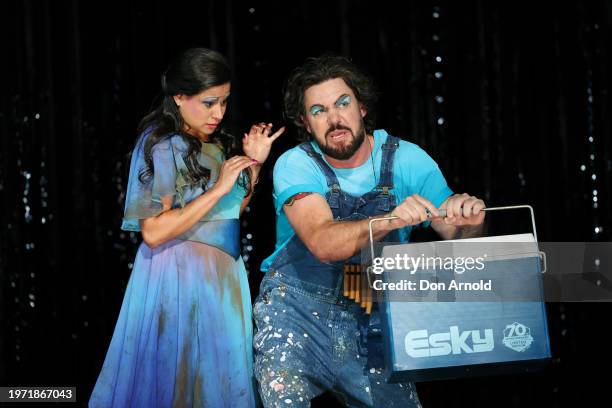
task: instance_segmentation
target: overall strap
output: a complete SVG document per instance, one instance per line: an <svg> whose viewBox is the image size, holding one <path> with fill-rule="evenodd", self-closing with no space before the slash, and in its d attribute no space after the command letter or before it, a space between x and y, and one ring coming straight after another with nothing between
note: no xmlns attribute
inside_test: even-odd
<svg viewBox="0 0 612 408"><path fill-rule="evenodd" d="M386 141L382 146L382 156L379 179L379 182L376 189L381 192L383 196L390 196L389 191L394 188L393 181L393 170L395 153L399 146L399 138L388 134ZM379 210L389 211L390 205L388 200L380 201Z"/></svg>
<svg viewBox="0 0 612 408"><path fill-rule="evenodd" d="M330 193L328 197L328 203L331 208L338 208L339 204L339 199L340 187L339 182L334 172L328 164L327 164L319 153L315 151L310 142L304 142L298 146L303 150L312 158L322 171L326 179L327 185L330 189Z"/></svg>

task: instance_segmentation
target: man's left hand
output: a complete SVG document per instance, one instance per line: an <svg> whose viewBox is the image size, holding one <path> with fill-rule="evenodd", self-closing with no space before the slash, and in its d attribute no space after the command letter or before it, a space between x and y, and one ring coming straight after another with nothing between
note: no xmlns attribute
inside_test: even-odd
<svg viewBox="0 0 612 408"><path fill-rule="evenodd" d="M441 208L446 209L446 217L442 219L432 222L443 223L448 225L461 226L473 226L480 225L484 222L485 214L483 210L485 207L485 203L480 199L466 193L461 194L456 194L448 198L441 206Z"/></svg>

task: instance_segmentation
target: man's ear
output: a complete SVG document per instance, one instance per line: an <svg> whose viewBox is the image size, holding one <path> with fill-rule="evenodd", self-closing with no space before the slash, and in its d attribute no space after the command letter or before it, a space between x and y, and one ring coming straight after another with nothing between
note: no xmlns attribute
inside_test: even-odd
<svg viewBox="0 0 612 408"><path fill-rule="evenodd" d="M367 111L365 107L364 106L360 104L360 110L362 118L363 118L367 115Z"/></svg>
<svg viewBox="0 0 612 408"><path fill-rule="evenodd" d="M308 123L303 116L300 116L300 120L303 126L310 135L312 132L310 127Z"/></svg>

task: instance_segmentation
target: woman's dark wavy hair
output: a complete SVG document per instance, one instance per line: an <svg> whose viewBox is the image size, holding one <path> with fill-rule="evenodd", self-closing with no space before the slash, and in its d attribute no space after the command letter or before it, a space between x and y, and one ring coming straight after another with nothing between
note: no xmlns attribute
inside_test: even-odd
<svg viewBox="0 0 612 408"><path fill-rule="evenodd" d="M304 64L293 70L285 84L283 91L284 103L284 115L286 120L294 123L298 129L298 140L303 141L309 140L310 136L306 130L302 119L306 114L306 108L304 104L304 92L310 87L335 78L342 78L352 90L360 104L365 108L367 113L364 119L365 131L370 134L374 129L376 116L375 106L379 96L375 85L371 79L352 63L349 59L339 56L325 55L317 58L312 57L307 59Z"/></svg>
<svg viewBox="0 0 612 408"><path fill-rule="evenodd" d="M183 158L188 170L186 177L188 183L192 185L200 184L205 185L210 176L210 170L200 165L197 158L203 143L197 138L184 132L184 121L173 98L174 95L182 94L190 96L198 94L212 87L222 85L231 81L231 73L228 62L220 53L204 48L192 48L184 51L172 62L161 76L161 83L162 99L159 105L142 119L138 127L138 132L141 136L147 129L153 129L144 144L144 155L146 166L139 174L140 183L147 183L151 180L154 170L152 150L156 144L175 135L182 137L188 148ZM240 153L240 144L237 138L224 129L222 121L220 128L212 135L211 142L215 143L221 147L226 157ZM250 179L247 174L246 180L242 180L243 187L250 186Z"/></svg>

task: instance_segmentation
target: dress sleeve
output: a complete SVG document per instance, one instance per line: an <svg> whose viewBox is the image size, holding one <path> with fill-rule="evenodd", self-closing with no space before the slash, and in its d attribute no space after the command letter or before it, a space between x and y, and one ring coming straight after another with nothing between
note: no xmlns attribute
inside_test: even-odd
<svg viewBox="0 0 612 408"><path fill-rule="evenodd" d="M149 134L145 133L138 142L132 154L124 211L124 215L121 228L128 231L140 231L140 225L139 220L159 215L163 208L162 199L170 196L173 200L176 193L176 168L171 139L165 139L158 143L152 148L153 174L142 182L139 176L146 167L144 155L144 147Z"/></svg>

